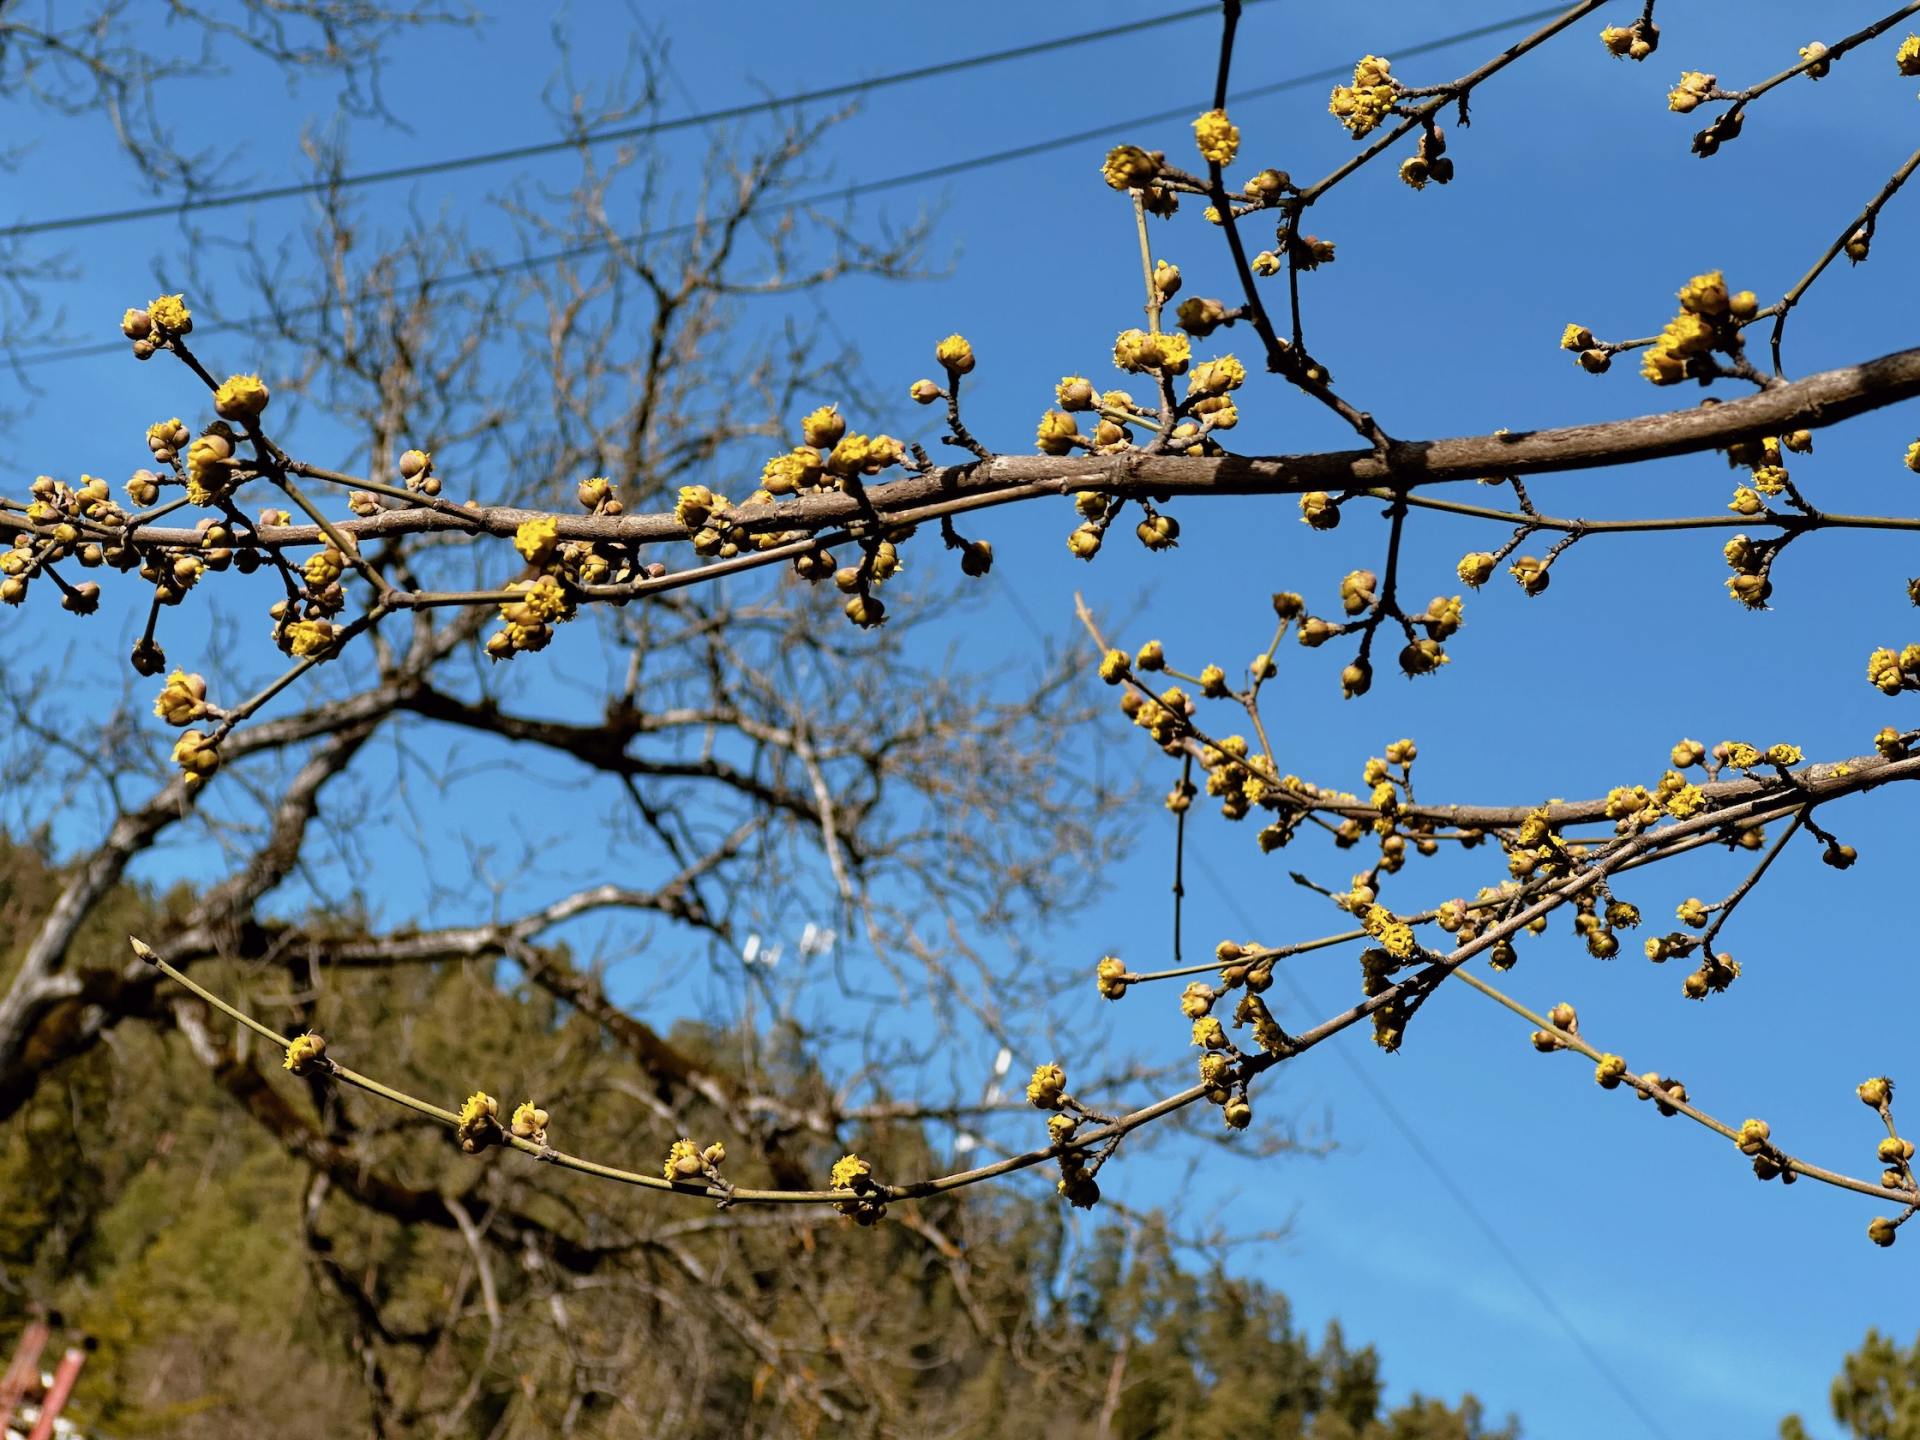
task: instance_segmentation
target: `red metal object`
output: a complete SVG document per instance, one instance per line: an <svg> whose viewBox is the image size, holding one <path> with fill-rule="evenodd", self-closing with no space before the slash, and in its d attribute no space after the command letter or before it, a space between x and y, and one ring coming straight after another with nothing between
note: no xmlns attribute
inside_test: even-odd
<svg viewBox="0 0 1920 1440"><path fill-rule="evenodd" d="M20 1401L37 1380L39 1359L50 1334L50 1328L44 1321L34 1320L27 1325L20 1338L17 1348L4 1376L0 1378L0 1431L4 1431Z"/></svg>
<svg viewBox="0 0 1920 1440"><path fill-rule="evenodd" d="M76 1347L66 1351L54 1373L52 1385L42 1403L35 1425L29 1433L28 1440L52 1440L55 1421L71 1394L86 1359L86 1351Z"/></svg>

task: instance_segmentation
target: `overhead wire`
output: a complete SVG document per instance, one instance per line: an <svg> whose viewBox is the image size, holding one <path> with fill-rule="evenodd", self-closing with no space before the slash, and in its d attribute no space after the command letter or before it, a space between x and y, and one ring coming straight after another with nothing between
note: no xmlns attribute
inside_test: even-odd
<svg viewBox="0 0 1920 1440"><path fill-rule="evenodd" d="M855 95L1092 44L1220 13L1218 2L1057 37L795 93L627 125L585 131L557 139L367 171L260 188L189 194L177 206L155 202L0 226L0 240L146 220L176 209L191 208L194 212L344 190L570 152L580 148L638 139ZM1248 4L1267 3L1263 0L1242 0Z"/></svg>
<svg viewBox="0 0 1920 1440"><path fill-rule="evenodd" d="M767 202L759 213L770 215L845 202L869 195L969 173L1107 137L1116 132L1191 116L1193 106L1189 104L1108 121L1093 127L885 177L861 181L799 197ZM694 233L702 222L688 221L448 273L431 281L434 286L456 286L523 273L596 255L616 246L632 248ZM1414 57L1560 14L1560 7L1549 7L1482 24L1396 50L1401 57ZM58 347L8 357L8 364L22 368L125 352L126 341L120 339ZM1229 102L1239 104L1345 76L1349 67L1336 65L1231 92ZM278 319L320 313L332 307L334 301L321 301L272 314L258 313L230 321L196 320L196 334L253 330ZM389 298L396 290L370 291L361 300Z"/></svg>

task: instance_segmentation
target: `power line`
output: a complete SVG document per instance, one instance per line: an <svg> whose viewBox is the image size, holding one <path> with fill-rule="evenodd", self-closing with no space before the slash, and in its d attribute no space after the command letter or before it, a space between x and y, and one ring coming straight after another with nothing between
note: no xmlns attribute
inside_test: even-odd
<svg viewBox="0 0 1920 1440"><path fill-rule="evenodd" d="M614 142L642 138L943 76L1103 41L1219 13L1218 3L1200 5L1124 25L1115 25L797 93L553 140L317 180L184 198L179 206L151 204L0 226L0 239L150 220L175 208L199 211L298 197L540 157ZM1254 5L1266 0L1243 0Z"/></svg>
<svg viewBox="0 0 1920 1440"><path fill-rule="evenodd" d="M876 180L858 182L833 190L767 204L761 213L773 214L854 199L865 195L946 178L1043 154L1065 146L1102 139L1117 131L1191 116L1192 104L1110 121L1089 129ZM524 272L595 255L615 245L634 247L691 233L698 227L691 221L636 234L597 241L443 275L429 282L437 286L462 285ZM1560 14L1559 6L1512 16L1397 50L1402 58L1425 54ZM123 353L124 339L62 347L8 357L17 368ZM1346 76L1349 67L1338 65L1235 92L1228 99L1237 104ZM196 322L196 335L250 330L283 318L322 313L334 306L331 300L291 308L276 315L257 314L226 322ZM363 299L388 298L395 290L369 292Z"/></svg>
<svg viewBox="0 0 1920 1440"><path fill-rule="evenodd" d="M1370 1094L1407 1146L1428 1169L1504 1263L1558 1325L1599 1376L1657 1440L1670 1440L1668 1433L1580 1331L1569 1316L1478 1207L1470 1193L1449 1172L1371 1073L1346 1050L1334 1046L1334 1051L1356 1081ZM1248 933L1257 928L1237 898L1208 866L1200 870L1237 924ZM1309 1014L1318 1010L1289 967L1275 965L1274 973Z"/></svg>

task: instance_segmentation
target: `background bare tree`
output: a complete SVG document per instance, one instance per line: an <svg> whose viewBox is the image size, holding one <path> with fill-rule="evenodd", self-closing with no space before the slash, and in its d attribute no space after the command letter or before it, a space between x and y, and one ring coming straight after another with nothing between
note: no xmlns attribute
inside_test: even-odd
<svg viewBox="0 0 1920 1440"><path fill-rule="evenodd" d="M1227 105L1240 6L1226 0L1212 106L1191 121L1198 165L1134 144L1111 149L1101 172L1139 246L1144 325L1122 328L1110 352L1124 387L1067 374L1038 423L1038 457L1006 454L969 424L962 389L989 357L951 333L906 395L944 415L951 465L879 429L896 412L821 330L762 305L857 277L903 279L921 263L922 230L881 237L802 203L820 124L796 115L767 143L717 145L689 188L636 153L605 164L583 140L576 186L512 199L528 266L499 261L436 222L369 250L353 199L330 191L308 255L196 245L201 280L125 313L133 355L177 361L211 397L213 423L156 422L123 507L103 481L44 478L0 512L14 538L0 600L97 611L109 589L62 570L103 567L147 606L131 668L162 684L154 713L184 733L135 794L136 696L105 724L64 714L45 677L8 677L23 771L19 822L96 805L103 840L65 872L0 995L0 1106L24 1112L51 1073L133 1029L169 1032L270 1139L306 1162L306 1249L344 1313L378 1426L572 1426L593 1409L696 1433L720 1404L673 1380L731 1370L696 1337L716 1324L757 1360L748 1407L775 1394L771 1425L902 1424L902 1382L939 1327L876 1328L841 1274L733 1272L735 1231L806 1248L828 1216L899 1221L972 1332L1026 1365L1057 1362L981 1317L955 1192L1034 1170L1073 1208L1097 1204L1101 1168L1167 1122L1230 1141L1287 1063L1363 1020L1389 1052L1450 979L1527 1020L1536 1050L1585 1056L1596 1080L1731 1140L1760 1180L1812 1180L1880 1201L1867 1236L1890 1247L1920 1198L1885 1076L1864 1079L1878 1169L1831 1166L1584 1034L1572 1004L1529 1005L1492 981L1560 913L1596 960L1636 943L1703 1003L1741 977L1721 932L1793 844L1843 871L1857 860L1829 806L1920 775L1920 730L1888 724L1850 753L1811 762L1789 739L1686 741L1590 798L1440 802L1414 792L1419 745L1401 739L1344 778L1290 752L1272 710L1283 642L1340 654L1339 690L1358 701L1384 670L1434 677L1464 616L1463 595L1411 602L1402 543L1423 513L1477 521L1492 538L1455 568L1469 592L1503 573L1536 598L1573 547L1668 530L1724 529L1730 603L1765 610L1777 556L1813 532L1920 530L1916 517L1828 511L1798 468L1820 431L1920 394L1920 350L1790 379L1783 352L1790 317L1838 259L1867 260L1881 212L1920 162L1905 161L1776 300L1699 272L1658 334L1612 341L1569 323L1559 345L1595 376L1630 354L1654 386L1731 384L1752 393L1626 420L1414 440L1334 381L1310 341L1302 295L1338 253L1305 220L1367 163L1396 151L1407 186L1447 185L1475 89L1599 9L1585 0L1455 80L1415 86L1367 54L1328 104L1359 150L1312 184L1248 164ZM918 621L962 606L995 557L963 528L974 511L1071 496L1070 555L1091 562L1129 530L1151 552L1178 544L1173 505L1290 495L1314 532L1377 509L1382 559L1341 581L1337 617L1287 589L1273 594L1271 640L1241 673L1129 640L1083 604L1087 649L1009 679L924 647ZM954 1060L956 1032L1067 1060L1082 1034L1048 1034L1064 974L1021 943L1033 918L1076 905L1130 828L1095 759L1115 739L1076 683L1091 668L1166 760L1176 844L1168 963L1088 956L1078 975L1111 1002L1171 980L1180 990L1174 1065L1092 1077L1050 1061L1011 1099ZM1345 882L1290 875L1341 913L1326 934L1220 938L1200 960L1183 953L1184 837L1203 792L1266 853L1305 844L1366 857ZM1711 450L1740 472L1724 511L1597 519L1538 509L1529 477ZM1667 104L1707 112L1692 148L1710 159L1768 92L1873 49L1910 5L1740 91L1688 70ZM1227 448L1257 371L1349 427L1358 449L1258 457ZM133 953L86 947L137 856L179 844L204 882L156 916ZM1290 1033L1262 997L1287 958L1341 946L1358 960L1354 1003ZM661 958L663 994L701 983L709 1024L675 1037L613 1001L603 971L638 954ZM236 268L271 320L249 345L271 388L194 335L193 309ZM1756 857L1723 899L1683 898L1658 934L1642 872L1713 847ZM1185 203L1219 233L1237 289L1190 296L1152 237ZM423 1226L457 1258L456 1300L435 1329L394 1291ZM714 1204L706 1221L576 1199L582 1175ZM563 1296L604 1284L637 1305L635 1325L576 1339ZM1120 1408L1133 1325L1077 1381L1108 1432ZM416 913L384 915L359 880L402 854L419 867ZM1401 895L1443 849L1487 865L1472 895ZM561 107L580 132L625 123L658 102L644 66L630 97ZM1920 644L1866 656L1867 680L1891 697L1920 688ZM226 597L196 670L171 665L176 617ZM1652 5L1599 40L1630 62L1657 50ZM796 933L812 966L776 972L758 957ZM990 1120L1025 1103L1047 1114L1044 1138ZM1898 74L1920 74L1920 38L1882 44ZM631 232L609 198L637 189L649 226ZM1511 496L1467 503L1439 492L1469 479ZM675 1358L656 1382L633 1384L666 1336ZM854 932L872 967L846 967L833 940ZM451 1130L460 1150L421 1143L419 1120ZM323 463L296 434L325 417ZM538 1349L540 1382L506 1375ZM1061 1223L1018 1212L1051 1245ZM1470 1405L1433 1423L1478 1427ZM309 905L274 903L296 879Z"/></svg>

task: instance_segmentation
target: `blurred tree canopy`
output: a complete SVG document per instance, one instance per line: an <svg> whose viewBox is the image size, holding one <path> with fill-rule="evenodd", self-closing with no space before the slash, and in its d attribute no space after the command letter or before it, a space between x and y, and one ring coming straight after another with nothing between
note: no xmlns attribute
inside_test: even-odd
<svg viewBox="0 0 1920 1440"><path fill-rule="evenodd" d="M1832 1414L1850 1440L1920 1440L1920 1338L1906 1347L1870 1327L1860 1347L1846 1356L1829 1392ZM1808 1440L1809 1432L1798 1414L1787 1417L1780 1426L1781 1440Z"/></svg>
<svg viewBox="0 0 1920 1440"><path fill-rule="evenodd" d="M343 1182L314 1158L344 1118L321 1091L318 1107L273 1101L257 1066L280 1058L237 1050L200 1055L180 1026L120 1027L109 1044L61 1064L0 1130L0 1343L11 1344L34 1307L52 1308L98 1344L70 1413L103 1436L253 1437L267 1420L287 1440L348 1434L573 1435L1003 1435L1009 1415L1045 1415L1053 1437L1299 1436L1322 1440L1516 1440L1517 1424L1490 1425L1473 1397L1386 1405L1380 1357L1330 1327L1317 1343L1298 1329L1277 1289L1200 1261L1154 1216L1075 1225L1050 1198L1030 1190L979 1191L906 1209L875 1231L840 1218L648 1207L628 1192L536 1167L537 1193L503 1200L439 1127L402 1118L364 1145L393 1159L395 1176L371 1176L364 1204L342 1203ZM593 1023L536 988L475 963L352 972L330 997L365 1044L429 1070L466 1047L552 1057L541 1093L566 1097L569 1122L608 1142L662 1151L675 1131L643 1101L652 1078ZM62 877L33 847L0 846L0 916L10 937L7 970ZM193 904L185 888L161 896L124 883L95 912L80 948L116 949L124 932L159 929ZM876 1125L861 1151L903 1169L924 1158L930 1140L919 1127ZM727 1036L682 1025L669 1042L722 1068ZM787 1094L801 1104L819 1081L793 1048ZM451 1199L463 1208L477 1243L428 1213ZM236 966L222 980L259 985Z"/></svg>

